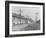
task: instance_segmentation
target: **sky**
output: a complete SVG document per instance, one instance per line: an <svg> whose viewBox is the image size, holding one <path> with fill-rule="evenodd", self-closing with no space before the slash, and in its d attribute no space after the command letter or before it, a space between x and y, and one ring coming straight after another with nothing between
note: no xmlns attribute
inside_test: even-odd
<svg viewBox="0 0 46 38"><path fill-rule="evenodd" d="M21 14L22 16L32 18L35 22L35 17L37 16L38 17L37 20L41 19L40 18L40 7L20 7L12 6L12 13L15 13L20 14L20 8L21 10ZM38 13L37 15L35 14Z"/></svg>

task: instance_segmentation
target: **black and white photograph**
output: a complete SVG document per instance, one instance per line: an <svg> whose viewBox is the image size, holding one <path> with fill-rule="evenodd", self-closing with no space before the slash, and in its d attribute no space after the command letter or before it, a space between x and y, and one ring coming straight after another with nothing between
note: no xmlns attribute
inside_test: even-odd
<svg viewBox="0 0 46 38"><path fill-rule="evenodd" d="M44 4L42 4L41 3L37 5L37 4L34 4L32 5L32 4L19 4L19 3L9 3L9 35L18 35L18 34L35 34L36 33L37 34L37 33L43 33L43 23L44 21L43 21L43 6ZM41 5L40 5L41 4Z"/></svg>
<svg viewBox="0 0 46 38"><path fill-rule="evenodd" d="M40 30L40 7L21 7L17 6L19 7L13 6L12 7L12 31L27 31L36 30Z"/></svg>
<svg viewBox="0 0 46 38"><path fill-rule="evenodd" d="M41 20L42 17L42 13L41 15L42 11L42 6L33 5L27 6L29 5L22 5L22 7L20 3L20 5L18 4L10 4L10 16L11 14L10 19L11 23L9 24L12 26L9 26L13 28L11 28L12 30L12 32L16 32L21 31L19 32L24 31L37 31L41 29L43 27L40 25L41 23L42 18ZM43 21L42 20L42 22L43 22Z"/></svg>

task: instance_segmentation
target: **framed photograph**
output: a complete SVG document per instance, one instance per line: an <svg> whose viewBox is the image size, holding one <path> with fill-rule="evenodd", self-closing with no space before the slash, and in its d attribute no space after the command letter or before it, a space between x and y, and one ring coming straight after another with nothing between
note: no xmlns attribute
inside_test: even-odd
<svg viewBox="0 0 46 38"><path fill-rule="evenodd" d="M12 1L5 1L5 37L10 37L23 36L27 36L40 35L44 35L45 33L45 4L44 3L30 2L26 2Z"/></svg>

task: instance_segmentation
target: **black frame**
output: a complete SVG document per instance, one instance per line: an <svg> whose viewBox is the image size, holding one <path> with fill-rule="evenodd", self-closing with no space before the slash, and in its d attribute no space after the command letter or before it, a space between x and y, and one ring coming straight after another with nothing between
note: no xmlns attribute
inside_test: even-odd
<svg viewBox="0 0 46 38"><path fill-rule="evenodd" d="M13 37L24 36L29 36L40 35L44 35L45 33L45 3L41 3L33 2L25 2L13 1L5 1L5 37ZM35 34L36 33L32 34L24 34L14 35L10 35L9 32L9 4L11 3L22 4L27 4L31 5L29 4L36 5L43 5L43 33L39 33Z"/></svg>

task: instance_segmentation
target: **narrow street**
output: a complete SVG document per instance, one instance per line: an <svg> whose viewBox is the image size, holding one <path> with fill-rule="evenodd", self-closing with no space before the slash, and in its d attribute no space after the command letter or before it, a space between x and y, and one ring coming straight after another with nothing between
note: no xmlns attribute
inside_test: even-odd
<svg viewBox="0 0 46 38"><path fill-rule="evenodd" d="M13 26L13 31L22 31L33 30L39 30L40 28L40 24L35 23L37 24L34 23L32 24L22 24Z"/></svg>
<svg viewBox="0 0 46 38"><path fill-rule="evenodd" d="M21 31L19 30L23 29L29 25L27 24L19 24L21 25L17 25L13 26L13 30L16 31Z"/></svg>

